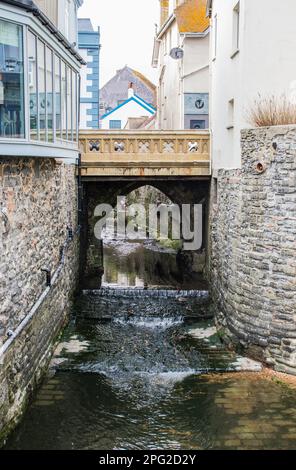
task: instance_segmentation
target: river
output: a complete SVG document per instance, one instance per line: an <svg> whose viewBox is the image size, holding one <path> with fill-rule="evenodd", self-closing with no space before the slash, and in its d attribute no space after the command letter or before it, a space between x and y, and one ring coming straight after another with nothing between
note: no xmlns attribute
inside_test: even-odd
<svg viewBox="0 0 296 470"><path fill-rule="evenodd" d="M105 272L102 291L82 294L73 311L73 316L56 351L48 376L35 396L21 423L8 440L5 449L146 449L294 449L296 444L296 417L295 413L296 391L263 375L260 364L227 351L223 346L213 324L206 284L200 279L193 280L179 273L176 253L172 250L160 250L154 246L109 244L105 250Z"/></svg>

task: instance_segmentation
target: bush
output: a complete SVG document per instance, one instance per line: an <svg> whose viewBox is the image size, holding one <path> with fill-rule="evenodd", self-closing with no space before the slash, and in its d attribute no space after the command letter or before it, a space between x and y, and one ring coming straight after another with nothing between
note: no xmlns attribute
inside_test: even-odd
<svg viewBox="0 0 296 470"><path fill-rule="evenodd" d="M264 98L260 96L255 100L248 113L247 118L249 124L255 127L264 127L282 125L296 124L296 105L289 100L286 95L276 96L272 95Z"/></svg>

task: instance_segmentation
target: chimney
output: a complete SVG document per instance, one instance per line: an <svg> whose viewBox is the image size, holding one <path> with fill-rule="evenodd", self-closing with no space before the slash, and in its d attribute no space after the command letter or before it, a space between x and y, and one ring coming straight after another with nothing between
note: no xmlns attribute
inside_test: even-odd
<svg viewBox="0 0 296 470"><path fill-rule="evenodd" d="M168 18L169 14L169 0L160 0L160 10L161 8L160 17L160 27L165 23Z"/></svg>
<svg viewBox="0 0 296 470"><path fill-rule="evenodd" d="M128 98L130 98L134 96L134 92L133 83L132 81L129 85L128 92Z"/></svg>

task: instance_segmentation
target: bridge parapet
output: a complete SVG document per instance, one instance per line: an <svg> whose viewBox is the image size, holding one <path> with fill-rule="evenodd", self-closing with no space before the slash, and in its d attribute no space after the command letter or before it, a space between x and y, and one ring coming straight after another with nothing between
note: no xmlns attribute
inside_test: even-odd
<svg viewBox="0 0 296 470"><path fill-rule="evenodd" d="M115 131L98 130L94 131L80 131L80 148L82 155L82 164L81 173L83 177L107 176L128 177L199 176L210 176L211 172L210 155L210 136L208 131L161 131L155 130L149 131L125 130Z"/></svg>

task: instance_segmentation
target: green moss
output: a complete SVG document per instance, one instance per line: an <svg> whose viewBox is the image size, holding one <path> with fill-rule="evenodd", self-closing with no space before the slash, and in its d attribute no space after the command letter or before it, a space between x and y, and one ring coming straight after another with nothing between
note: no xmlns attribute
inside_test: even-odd
<svg viewBox="0 0 296 470"><path fill-rule="evenodd" d="M182 243L180 240L176 240L166 239L164 240L158 240L158 244L163 247L169 249L173 249L177 251L182 248Z"/></svg>

